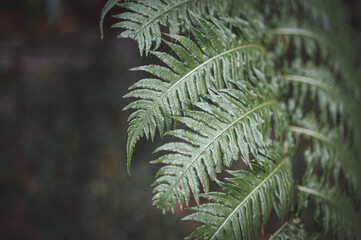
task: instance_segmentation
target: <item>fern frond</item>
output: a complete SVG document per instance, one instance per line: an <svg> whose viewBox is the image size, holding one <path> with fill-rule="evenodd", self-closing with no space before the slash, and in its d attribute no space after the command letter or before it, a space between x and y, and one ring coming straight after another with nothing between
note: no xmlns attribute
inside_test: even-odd
<svg viewBox="0 0 361 240"><path fill-rule="evenodd" d="M347 86L349 92L356 96L358 95L357 90L352 87L356 81L356 77L353 70L350 68L351 64L348 57L349 53L344 53L344 41L325 31L315 26L312 27L308 26L298 27L288 23L286 26L273 29L274 40L275 38L273 49L277 57L277 60L286 64L285 69L295 61L299 61L300 60L305 63L310 63L316 66L321 65L330 69L337 76L341 76L342 78L341 86Z"/></svg>
<svg viewBox="0 0 361 240"><path fill-rule="evenodd" d="M242 170L236 171L227 171L235 177L226 179L231 183L218 182L219 186L226 192L210 192L201 195L210 202L191 208L196 212L182 219L185 220L193 220L205 223L195 230L188 238L203 239L253 239L259 228L263 229L265 223L274 207L281 220L290 205L292 197L292 184L293 180L288 157L283 159L280 155L273 152L270 156L275 159L273 163L270 159L257 159L264 164L264 168L255 165L253 173Z"/></svg>
<svg viewBox="0 0 361 240"><path fill-rule="evenodd" d="M137 41L141 56L144 50L145 50L147 56L153 44L155 49L158 48L161 42L161 32L160 25L169 26L171 32L178 34L180 30L181 23L184 23L184 19L187 14L187 5L196 2L193 0L175 0L168 3L158 0L144 1L146 0L136 0L136 1L118 4L119 7L125 8L128 11L114 16L115 18L123 20L113 25L115 27L125 29L119 36L121 38L131 38Z"/></svg>
<svg viewBox="0 0 361 240"><path fill-rule="evenodd" d="M354 153L347 140L341 138L340 132L337 128L331 131L325 127L323 129L309 123L303 122L306 127L290 126L290 131L296 134L301 134L312 139L311 144L303 153L309 169L316 169L315 167L319 162L325 171L324 172L324 180L328 179L328 178L332 172L337 182L341 171L342 170L346 178L355 190L359 189L360 181L359 172L361 171L359 161L354 157Z"/></svg>
<svg viewBox="0 0 361 240"><path fill-rule="evenodd" d="M338 45L333 43L332 38L328 37L335 31L332 20L325 9L323 1L303 0L295 0L291 2L286 0L273 0L264 2L265 6L261 5L259 10L262 11L269 21L269 26L271 27L276 43L272 50L280 56L287 53L291 50L293 56L285 61L286 64L297 58L301 58L305 60L310 60L315 63L319 61L320 58L329 65L334 65L335 58L329 58L333 56L334 50Z"/></svg>
<svg viewBox="0 0 361 240"><path fill-rule="evenodd" d="M321 26L320 27L325 30L331 30L333 26L330 17L324 7L323 1L305 0L295 0L291 1L283 0L269 0L265 1L261 1L262 4L258 4L259 10L268 19L270 27L276 27L283 23L296 22L299 27L306 25L304 24L313 25Z"/></svg>
<svg viewBox="0 0 361 240"><path fill-rule="evenodd" d="M286 60L285 62L290 65L296 60L302 60L302 62L310 62L316 65L320 60L326 67L335 68L337 72L341 71L339 60L336 56L335 50L337 45L331 41L329 35L314 27L298 27L288 23L287 26L276 28L272 31L275 39L273 48L279 60L283 58L287 59L289 55L295 55L291 61Z"/></svg>
<svg viewBox="0 0 361 240"><path fill-rule="evenodd" d="M264 74L256 68L259 62L264 65L264 61L259 61L263 58L261 45L251 43L244 43L241 38L229 38L231 33L223 26L216 26L191 14L193 25L190 29L196 41L177 35L169 35L183 45L166 42L178 56L179 60L169 54L160 52L152 52L170 67L153 65L144 66L133 69L149 72L159 78L142 79L131 87L132 91L124 96L139 98L124 108L137 110L129 117L130 124L127 147L128 165L128 171L134 147L139 138L144 136L154 138L157 127L162 137L165 128L169 129L172 122L172 116L182 116L181 109L190 109L190 102L198 101L200 95L208 93L212 89L232 88L236 84L231 81L239 81L252 82L256 85L264 84L266 80Z"/></svg>
<svg viewBox="0 0 361 240"><path fill-rule="evenodd" d="M345 237L348 239L360 239L361 233L359 225L360 221L361 221L359 212L356 209L353 202L348 198L346 194L337 188L332 186L328 183L324 183L315 175L313 176L307 175L308 177L304 179L303 184L298 186L299 198L304 200L310 198L316 203L316 210L314 214L314 217L316 221L323 225L324 234L331 231L338 236L339 239L344 239ZM307 206L307 201L303 203Z"/></svg>
<svg viewBox="0 0 361 240"><path fill-rule="evenodd" d="M209 176L212 180L216 179L216 174L222 171L224 165L230 167L233 161L239 159L240 153L245 164L252 168L250 161L250 154L257 157L260 153L264 153L266 146L265 141L270 134L269 128L272 120L272 112L278 112L278 102L274 99L258 99L251 101L247 97L256 98L255 93L245 93L239 90L226 89L219 91L219 95L213 94L205 98L207 102L200 102L193 104L200 110L196 111L186 111L186 117L175 117L176 120L186 125L190 130L176 130L166 133L184 141L168 143L155 150L171 152L152 162L167 164L157 172L158 179L154 182L155 188L154 205L163 210L174 209L177 200L182 205L185 198L187 206L192 192L197 203L199 198L200 186L208 193L209 185Z"/></svg>
<svg viewBox="0 0 361 240"><path fill-rule="evenodd" d="M102 10L100 18L100 22L99 27L100 25L100 31L101 37L103 40L104 35L103 30L103 25L104 19L107 13L115 6L118 1L119 0L108 0L106 4L104 6Z"/></svg>
<svg viewBox="0 0 361 240"><path fill-rule="evenodd" d="M153 141L157 131L161 138L166 135L172 139L154 151L160 156L150 163L162 164L153 183L153 204L164 212L190 206L190 198L195 200L194 212L183 220L193 220L204 223L187 238L204 239L257 239L274 209L280 220L280 228L271 235L271 239L323 239L329 236L342 239L361 239L360 217L361 181L361 149L361 116L358 112L361 98L360 84L355 73L344 18L338 9L337 0L259 0L253 1L219 0L108 0L101 14L100 26L102 35L103 17L116 5L124 13L114 16L118 22L112 27L121 28L120 38L131 38L137 42L141 54L151 55L162 61L162 65L150 65L133 68L153 75L135 83L124 97L136 98L124 110L133 109L129 119L127 150L127 167L129 172L133 151L138 140L143 137ZM305 209L310 199L316 204L314 217L318 223L314 233L306 231L298 218L308 213ZM300 185L295 185L292 173L292 163L297 168L299 159L306 161L306 170ZM241 159L240 165L230 170L233 162ZM214 189L210 181L214 181L221 187ZM160 45L164 46L165 52L158 51ZM292 198L295 194L298 198L295 202ZM206 203L200 205L202 198Z"/></svg>
<svg viewBox="0 0 361 240"><path fill-rule="evenodd" d="M216 12L218 13L223 12L225 13L230 3L226 0L226 4L218 5L216 0L201 1L193 0L174 0L170 1L154 0L138 0L130 2L117 4L118 6L127 10L126 12L113 16L116 18L122 20L111 27L120 28L124 30L119 36L119 38L130 38L137 41L141 56L144 50L147 56L151 49L155 50L161 45L162 33L161 26L168 27L170 34L189 33L189 24L186 22L191 20L188 14L188 9L192 10L200 15L205 15L209 17Z"/></svg>
<svg viewBox="0 0 361 240"><path fill-rule="evenodd" d="M336 72L344 72L347 76L350 69L347 66L347 58L344 58L346 46L344 37L346 37L344 25L340 24L341 19L340 12L334 10L340 8L339 1L335 0L326 1L304 0L295 0L291 2L286 0L273 0L264 2L266 6L261 5L261 10L265 15L269 21L269 26L274 29L272 31L276 40L276 44L273 49L277 54L291 52L292 57L288 58L285 62L287 64L297 58L301 58L305 61L310 61L317 65L321 63L336 70Z"/></svg>
<svg viewBox="0 0 361 240"><path fill-rule="evenodd" d="M301 240L308 239L307 233L299 219L293 219L289 221L286 221L270 238L270 240Z"/></svg>
<svg viewBox="0 0 361 240"><path fill-rule="evenodd" d="M301 64L295 64L288 72L280 76L281 87L287 95L292 95L288 101L289 111L294 112L298 110L302 112L302 115L306 115L309 111L314 112L319 111L320 117L319 117L323 124L331 126L331 124L338 125L340 120L343 124L347 124L347 118L344 114L344 107L348 108L352 104L338 87L332 73L322 67L314 68L316 67L305 66Z"/></svg>

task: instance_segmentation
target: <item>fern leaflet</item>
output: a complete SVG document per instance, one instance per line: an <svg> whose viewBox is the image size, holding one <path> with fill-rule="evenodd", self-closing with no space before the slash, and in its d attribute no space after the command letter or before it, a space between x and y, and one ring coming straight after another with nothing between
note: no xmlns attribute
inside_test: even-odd
<svg viewBox="0 0 361 240"><path fill-rule="evenodd" d="M324 172L323 176L326 180L332 172L336 180L339 180L340 172L342 170L346 178L356 191L360 187L360 178L358 173L360 172L360 166L354 156L354 152L349 146L348 142L343 139L340 141L340 132L335 129L331 132L326 128L320 129L308 122L304 122L305 127L290 126L290 130L296 134L301 134L312 138L312 142L309 148L306 149L304 153L305 159L310 169L315 169L316 164L320 163L325 171Z"/></svg>
<svg viewBox="0 0 361 240"><path fill-rule="evenodd" d="M307 233L303 226L304 225L300 223L300 219L295 219L287 221L270 237L270 240L300 240L309 239L307 235Z"/></svg>
<svg viewBox="0 0 361 240"><path fill-rule="evenodd" d="M172 116L182 116L181 109L190 109L190 102L198 101L200 95L208 93L210 89L220 89L225 87L232 88L235 84L228 80L252 82L253 81L259 84L266 81L262 72L256 68L258 59L262 59L262 46L255 44L244 44L242 40L226 41L231 33L224 27L211 24L193 15L192 20L197 28L192 26L191 29L196 41L194 42L189 39L182 36L174 35L169 35L174 39L180 42L183 46L178 45L168 42L168 44L179 57L181 61L166 53L158 52L153 53L169 66L169 68L154 65L150 65L136 68L133 70L139 70L146 71L160 78L160 79L151 78L141 80L131 87L132 91L124 96L139 98L137 100L128 105L125 109L136 109L129 118L130 124L128 131L127 155L128 159L128 172L134 147L139 138L145 135L148 140L150 136L153 140L157 127L162 137L165 126L168 130L172 122Z"/></svg>
<svg viewBox="0 0 361 240"><path fill-rule="evenodd" d="M207 193L209 184L208 175L212 180L216 179L216 174L222 171L224 165L229 167L233 161L238 159L240 154L244 162L251 168L249 155L258 156L258 154L264 152L266 147L265 141L267 138L266 129L261 126L267 126L271 123L272 119L271 109L278 106L277 102L273 99L251 102L243 91L226 89L228 90L220 90L220 95L212 95L207 97L207 102L200 102L193 104L201 110L197 111L187 111L187 117L177 117L176 120L186 125L191 130L175 130L167 133L187 142L176 142L168 143L160 147L155 151L169 151L173 153L164 155L152 163L163 163L168 165L161 168L157 174L158 178L155 182L155 190L154 203L159 209L167 210L170 206L173 211L177 200L182 205L184 197L188 206L190 192L192 192L198 204L200 188L198 181L199 178L202 187Z"/></svg>
<svg viewBox="0 0 361 240"><path fill-rule="evenodd" d="M310 198L316 203L316 210L314 214L314 217L316 221L322 222L324 233L326 233L331 230L335 234L337 234L339 239L347 238L348 239L359 239L361 232L359 227L360 219L358 211L354 207L352 200L347 197L343 192L327 183L325 183L315 175L311 176L306 173L307 180L306 177L302 186L298 186L299 194L304 196L299 197L300 200ZM303 203L307 205L307 201Z"/></svg>
<svg viewBox="0 0 361 240"><path fill-rule="evenodd" d="M202 15L208 15L214 13L226 12L229 3L227 3L220 8L215 0L200 1L194 0L174 0L170 1L154 0L138 0L130 2L116 4L128 11L114 16L116 18L122 20L111 27L120 28L124 30L119 36L119 38L130 38L137 41L141 56L144 50L147 56L151 49L155 50L161 45L162 35L161 25L169 28L169 32L172 34L189 33L190 30L187 21L191 21L187 11L189 9L197 9L197 14Z"/></svg>
<svg viewBox="0 0 361 240"><path fill-rule="evenodd" d="M254 239L254 234L261 226L262 230L270 214L273 206L281 219L290 205L292 196L291 192L293 179L288 158L281 158L279 154L274 153L269 156L275 157L275 163L267 159L259 159L264 165L264 169L254 165L254 172L248 172L243 170L235 171L227 171L235 177L226 179L232 183L227 183L217 182L226 193L216 192L212 192L201 195L211 202L190 208L196 212L184 218L184 220L195 220L205 223L191 234L188 238L203 239Z"/></svg>

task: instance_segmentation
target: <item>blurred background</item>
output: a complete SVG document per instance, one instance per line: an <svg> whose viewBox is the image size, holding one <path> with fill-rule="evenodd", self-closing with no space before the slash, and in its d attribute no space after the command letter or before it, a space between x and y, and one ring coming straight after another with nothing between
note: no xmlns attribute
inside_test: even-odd
<svg viewBox="0 0 361 240"><path fill-rule="evenodd" d="M142 77L141 73L129 72L129 68L145 64L153 59L141 59L135 41L116 38L118 30L108 28L115 21L109 16L118 12L112 10L105 20L105 38L100 40L99 17L106 0L1 0L0 5L0 239L182 239L194 229L194 224L180 221L181 213L163 215L151 205L152 191L151 187L157 167L147 163L154 158L151 154L157 143L148 144L143 140L137 145L132 166L132 177L127 176L125 150L129 112L123 112L122 108L129 102L122 98L130 85ZM361 1L349 0L343 2L348 15L357 55L361 56L361 17ZM357 62L361 65L359 56Z"/></svg>

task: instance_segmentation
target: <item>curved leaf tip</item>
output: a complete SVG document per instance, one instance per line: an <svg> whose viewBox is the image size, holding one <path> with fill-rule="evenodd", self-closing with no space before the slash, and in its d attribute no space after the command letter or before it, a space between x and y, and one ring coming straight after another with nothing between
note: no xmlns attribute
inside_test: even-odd
<svg viewBox="0 0 361 240"><path fill-rule="evenodd" d="M103 26L104 19L107 13L115 6L118 1L119 0L108 0L106 4L104 6L101 13L100 20L100 27L101 39L105 38L104 37Z"/></svg>

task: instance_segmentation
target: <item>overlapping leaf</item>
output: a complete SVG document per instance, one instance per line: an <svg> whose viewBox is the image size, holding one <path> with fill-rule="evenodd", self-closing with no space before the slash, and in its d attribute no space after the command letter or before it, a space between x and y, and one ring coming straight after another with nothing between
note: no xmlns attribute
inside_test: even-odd
<svg viewBox="0 0 361 240"><path fill-rule="evenodd" d="M315 64L322 62L322 64L336 68L340 70L338 55L336 58L335 50L339 44L334 41L336 39L330 36L335 33L337 22L330 16L327 8L331 5L335 6L334 1L330 0L329 2L309 0L295 0L291 2L286 0L273 0L269 1L265 1L258 5L261 11L267 19L268 24L272 29L274 36L275 44L271 50L277 55L277 60L281 60L281 55L286 60L282 63L289 64L295 59L300 58L307 63L309 61Z"/></svg>
<svg viewBox="0 0 361 240"><path fill-rule="evenodd" d="M352 104L337 86L336 81L331 72L321 67L316 68L311 66L305 66L296 62L288 72L280 76L281 87L290 97L288 100L289 111L292 112L301 111L303 116L310 112L316 112L317 109L320 115L319 118L323 124L331 126L341 124L347 124L347 119L344 108L348 108Z"/></svg>
<svg viewBox="0 0 361 240"><path fill-rule="evenodd" d="M335 68L340 72L340 66L339 60L335 58L336 54L334 50L333 44L330 39L329 36L318 29L316 29L309 27L299 27L288 24L285 26L273 29L273 33L275 38L275 44L273 47L274 52L278 57L278 59L289 58L289 55L294 55L291 61L287 61L289 65L295 60L302 59L303 62L309 62L314 64L321 60L325 66Z"/></svg>
<svg viewBox="0 0 361 240"><path fill-rule="evenodd" d="M154 184L155 186L154 205L163 210L174 209L177 200L182 206L184 198L187 205L192 192L197 203L201 187L206 193L209 189L209 178L216 179L216 174L222 171L224 165L229 167L233 161L239 159L240 155L245 164L252 168L250 156L257 156L261 153L265 153L266 145L265 141L270 136L272 119L277 123L281 117L281 113L277 100L258 97L256 92L225 89L206 97L205 101L194 104L200 110L194 111L186 111L186 117L176 117L176 120L186 125L190 130L179 129L167 133L182 140L181 142L171 142L160 147L156 150L171 152L162 156L153 162L167 164L157 172L157 179ZM276 127L278 135L281 131L281 127Z"/></svg>
<svg viewBox="0 0 361 240"><path fill-rule="evenodd" d="M184 218L186 220L195 220L204 223L191 234L188 238L201 239L255 239L255 235L260 227L263 229L265 223L270 215L272 208L274 208L281 219L282 219L292 200L292 184L293 180L290 166L288 158L283 158L278 154L273 151L270 155L274 160L258 158L258 160L264 164L264 169L254 165L254 172L249 172L241 170L237 171L228 171L235 177L226 179L231 183L217 182L225 192L210 192L201 195L210 202L191 208L196 212Z"/></svg>
<svg viewBox="0 0 361 240"><path fill-rule="evenodd" d="M286 64L282 70L287 69L295 61L299 61L317 66L323 66L329 69L335 77L343 79L337 83L341 89L346 89L354 97L358 96L358 93L360 86L357 81L357 77L350 61L350 51L347 46L344 46L344 40L339 36L343 36L342 34L336 35L328 33L314 26L296 26L291 23L289 23L272 30L274 38L273 52L277 56L276 60Z"/></svg>
<svg viewBox="0 0 361 240"><path fill-rule="evenodd" d="M354 206L353 201L347 197L346 193L333 186L314 175L306 174L307 178L305 178L302 185L298 186L299 194L299 199L303 199L303 203L307 205L306 199L312 199L316 204L316 210L314 213L314 217L317 222L323 226L324 233L328 233L330 231L340 239L360 239L361 233L359 225L360 221L360 214Z"/></svg>
<svg viewBox="0 0 361 240"><path fill-rule="evenodd" d="M101 19L116 4L127 12L114 16L121 21L113 26L124 29L120 36L137 40L141 53L152 54L165 63L166 67L151 65L134 69L148 72L155 76L137 82L126 96L138 98L125 108L135 110L129 118L130 124L127 149L128 169L135 144L140 137L154 138L157 128L161 136L175 124L185 125L185 129L174 130L167 133L181 140L163 145L158 150L165 154L153 162L165 165L159 170L154 186L154 205L163 210L174 210L176 203L188 205L192 194L196 201L195 213L185 218L205 223L189 236L198 239L253 239L274 208L281 220L290 205L292 178L288 160L272 151L266 151L269 140L284 137L282 126L314 115L322 128L307 124L289 127L289 138L283 142L285 149L295 142L300 143L307 165L303 186L298 187L299 193L298 206L306 205L308 197L316 202L315 218L323 223L325 232L337 233L338 238L356 238L361 235L358 229L359 218L351 200L347 198L345 193L337 189L344 184L343 175L350 185L346 187L349 193L359 193L361 172L356 153L361 142L358 111L359 93L357 79L353 73L346 42L347 37L338 13L334 13L335 1L294 0L247 1L191 0L138 0L117 4L117 1L109 0L104 9ZM217 179L217 175L237 159L241 159L252 171L229 171L234 176L225 183L217 181L224 192L209 192L209 181ZM295 222L287 222L274 234L273 239L302 239L308 237L301 225ZM279 125L279 119L284 113L278 102L283 100L273 96L282 91L288 105L286 122ZM172 54L152 51L160 46L162 37L171 39L163 41L170 47ZM266 62L262 48L264 44L273 62ZM210 202L199 206L199 199L202 195ZM266 81L277 76L281 77L281 81ZM327 183L330 179L334 180L334 187Z"/></svg>
<svg viewBox="0 0 361 240"><path fill-rule="evenodd" d="M291 126L290 130L297 135L301 134L311 140L309 147L305 149L304 156L310 170L316 169L316 165L320 163L323 169L323 179L328 180L331 173L332 173L337 182L340 176L341 170L349 182L356 191L360 186L360 178L359 173L361 170L360 165L354 154L353 150L347 140L341 138L341 132L337 128L330 130L327 128L321 128L316 126L310 122L304 122L303 127Z"/></svg>
<svg viewBox="0 0 361 240"><path fill-rule="evenodd" d="M118 6L127 10L126 12L113 16L121 21L112 26L125 30L118 36L122 38L130 38L137 41L141 55L144 50L147 56L151 49L156 49L160 46L162 35L161 25L168 27L171 34L179 34L181 31L186 34L190 30L186 20L190 20L187 9L191 9L199 14L204 14L210 17L214 12L218 13L222 12L226 13L229 8L231 3L225 0L225 4L219 5L216 0L201 1L193 0L172 0L168 1L160 0L137 0L129 2L117 4Z"/></svg>
<svg viewBox="0 0 361 240"><path fill-rule="evenodd" d="M284 23L288 23L292 21L296 22L300 26L307 24L312 25L316 25L321 27L325 30L330 30L332 27L332 20L324 7L324 6L328 4L323 4L323 1L307 0L295 0L291 1L285 0L270 0L266 1L259 1L263 3L254 5L259 8L259 11L268 19L270 27L276 27L280 24ZM326 3L334 2L331 0Z"/></svg>
<svg viewBox="0 0 361 240"><path fill-rule="evenodd" d="M277 232L270 237L270 240L300 240L309 239L309 238L305 229L303 225L300 221L300 219L293 219L284 223Z"/></svg>
<svg viewBox="0 0 361 240"><path fill-rule="evenodd" d="M125 96L138 98L124 109L136 109L129 118L130 123L127 147L128 169L135 144L139 138L144 136L153 138L157 128L162 136L165 129L169 129L172 122L171 116L181 116L181 109L190 109L190 102L198 101L200 95L205 94L211 89L232 88L235 81L253 82L257 85L264 85L266 80L264 74L256 68L264 69L265 62L263 61L262 48L256 44L249 44L243 41L241 37L237 38L226 28L220 25L216 26L191 14L192 22L191 31L195 41L185 37L176 35L169 36L178 41L181 45L168 42L172 50L176 53L180 60L166 53L158 52L152 52L170 67L154 65L143 66L134 69L148 72L159 78L149 78L141 80L131 87L132 91Z"/></svg>

